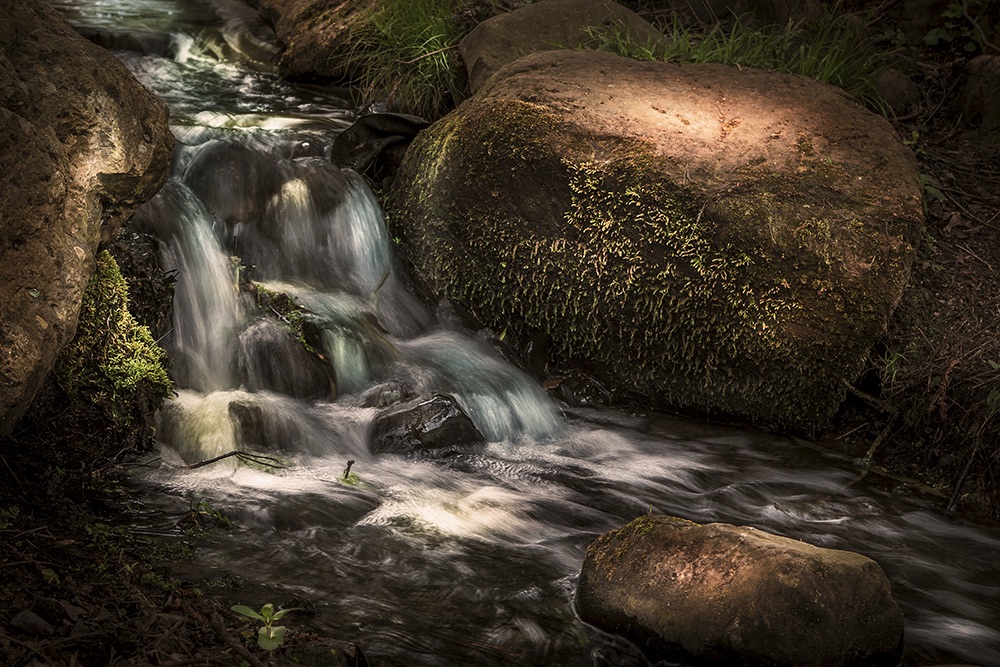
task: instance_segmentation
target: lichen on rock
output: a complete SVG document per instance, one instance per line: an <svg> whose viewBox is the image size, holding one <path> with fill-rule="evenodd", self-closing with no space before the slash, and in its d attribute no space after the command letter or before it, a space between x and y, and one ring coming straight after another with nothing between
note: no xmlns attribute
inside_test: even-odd
<svg viewBox="0 0 1000 667"><path fill-rule="evenodd" d="M417 274L431 289L470 308L493 327L548 333L559 361L583 365L624 394L653 405L704 414L736 416L773 428L812 432L823 429L844 397L843 381L856 377L902 291L912 253L910 241L921 220L919 183L913 159L886 123L828 86L795 76L717 66L635 62L602 53L558 51L532 55L503 68L480 93L416 138L389 193L389 220L406 247Z"/></svg>

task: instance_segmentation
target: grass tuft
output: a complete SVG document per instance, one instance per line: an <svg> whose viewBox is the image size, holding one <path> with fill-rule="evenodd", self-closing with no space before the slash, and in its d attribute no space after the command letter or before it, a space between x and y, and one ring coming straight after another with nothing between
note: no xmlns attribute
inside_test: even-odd
<svg viewBox="0 0 1000 667"><path fill-rule="evenodd" d="M442 115L461 98L461 73L456 48L462 35L453 18L459 0L385 0L369 9L370 14L358 21L352 31L346 66L354 75L365 99L385 98L390 109L414 113L431 119Z"/></svg>
<svg viewBox="0 0 1000 667"><path fill-rule="evenodd" d="M728 29L718 22L706 30L683 26L676 18L660 28L668 38L664 40L637 42L620 22L588 29L591 47L634 59L650 61L658 60L682 63L713 63L786 72L805 76L839 87L858 100L880 113L884 113L884 105L874 87L874 75L877 65L875 53L859 35L855 24L828 12L815 24L790 23L784 26L757 27L736 18Z"/></svg>

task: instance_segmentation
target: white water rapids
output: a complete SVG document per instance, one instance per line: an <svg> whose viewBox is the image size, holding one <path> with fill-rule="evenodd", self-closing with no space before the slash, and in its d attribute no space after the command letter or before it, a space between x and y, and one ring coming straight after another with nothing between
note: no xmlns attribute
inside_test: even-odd
<svg viewBox="0 0 1000 667"><path fill-rule="evenodd" d="M583 624L573 610L573 589L585 549L596 536L651 510L696 520L742 523L823 546L861 551L884 567L906 619L906 665L953 661L1000 666L1000 532L946 515L931 503L857 481L856 470L777 436L653 415L631 416L604 410L568 410L495 351L488 334L463 329L422 304L406 287L376 200L360 176L333 167L328 158L334 136L355 118L350 103L322 89L293 86L231 57L248 53L244 31L255 29L251 16L237 0L53 0L75 25L121 34L160 36L158 53L117 52L120 58L171 107L177 146L174 176L162 192L136 215L133 226L160 239L164 267L177 272L174 329L166 340L180 391L161 414L161 463L137 477L153 509L175 516L203 500L236 521L235 533L214 532L199 541L201 554L191 570L208 581L228 577L244 582L232 601L258 607L265 602L306 604L316 613L285 617L291 629L311 629L362 645L371 658L401 665L643 665L645 661L635 647ZM420 458L370 454L369 441L379 397L390 397L403 388L420 396L451 394L490 441L458 455ZM309 311L322 354L333 361L338 396L331 401L328 378L307 360L281 319L238 287L246 272L273 293L288 294ZM194 471L179 465L253 446L280 456L288 467L272 472L226 460ZM347 486L339 481L348 459L361 483Z"/></svg>

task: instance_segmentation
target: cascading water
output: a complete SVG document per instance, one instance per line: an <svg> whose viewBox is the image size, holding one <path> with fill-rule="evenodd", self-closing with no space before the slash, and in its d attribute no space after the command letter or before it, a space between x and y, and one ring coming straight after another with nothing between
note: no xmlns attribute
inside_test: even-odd
<svg viewBox="0 0 1000 667"><path fill-rule="evenodd" d="M202 499L236 520L238 531L203 538L199 563L206 578L228 574L245 581L234 603L306 601L317 615L285 621L363 645L370 656L405 665L510 664L554 665L645 664L636 648L581 623L573 612L573 588L585 548L595 536L649 511L750 525L824 546L860 551L883 565L906 617L908 665L947 659L1000 665L1000 538L988 528L945 517L932 506L858 483L854 471L785 439L662 417L632 417L607 411L559 409L535 382L503 360L485 336L442 323L409 292L397 268L378 206L361 177L328 162L333 137L351 122L350 105L332 95L283 83L258 64L226 60L268 51L257 26L238 0L52 0L76 25L117 36L118 43L155 45L118 56L170 105L178 145L173 179L132 223L160 239L164 266L177 271L174 329L167 339L179 393L161 412L162 464L138 477L153 505L175 513ZM400 397L424 397L451 395L489 442L446 456L410 457L370 453L372 421ZM288 467L267 472L229 459L194 470L180 466L240 449L277 453ZM351 486L340 481L347 459L361 481ZM279 304L295 302L307 314L283 312Z"/></svg>

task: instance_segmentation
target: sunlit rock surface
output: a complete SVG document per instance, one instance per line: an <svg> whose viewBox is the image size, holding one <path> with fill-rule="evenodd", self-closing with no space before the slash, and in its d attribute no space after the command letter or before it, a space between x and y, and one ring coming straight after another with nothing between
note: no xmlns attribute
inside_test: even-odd
<svg viewBox="0 0 1000 667"><path fill-rule="evenodd" d="M4 3L4 19L0 24L0 166L0 437L9 433L50 370L59 351L74 335L82 296L93 267L98 243L109 240L136 207L154 194L168 175L173 139L167 126L167 110L109 53L78 36L55 11L35 0L10 0Z"/></svg>
<svg viewBox="0 0 1000 667"><path fill-rule="evenodd" d="M714 665L789 667L853 667L897 664L902 647L903 616L890 594L889 584L880 567L871 559L852 552L822 548L750 528L716 523L701 525L672 516L644 516L617 530L602 535L588 549L578 583L576 605L582 618L604 630L623 634L641 645L651 656Z"/></svg>
<svg viewBox="0 0 1000 667"><path fill-rule="evenodd" d="M587 45L592 42L592 33L599 29L610 29L644 45L652 45L664 40L664 36L647 21L631 10L609 0L542 0L512 12L501 13L477 25L459 44L459 51L466 68L471 92L475 93L503 66L529 54L556 49L569 49Z"/></svg>
<svg viewBox="0 0 1000 667"><path fill-rule="evenodd" d="M825 427L843 399L845 383L859 374L869 349L881 335L908 279L915 235L923 218L916 161L883 118L866 111L838 89L802 77L722 66L640 62L591 51L552 51L525 57L501 70L482 91L420 135L412 144L389 195L389 220L421 279L437 292L475 311L489 326L549 334L557 360L581 364L621 393L658 406L705 414L734 416L773 428L816 431Z"/></svg>

